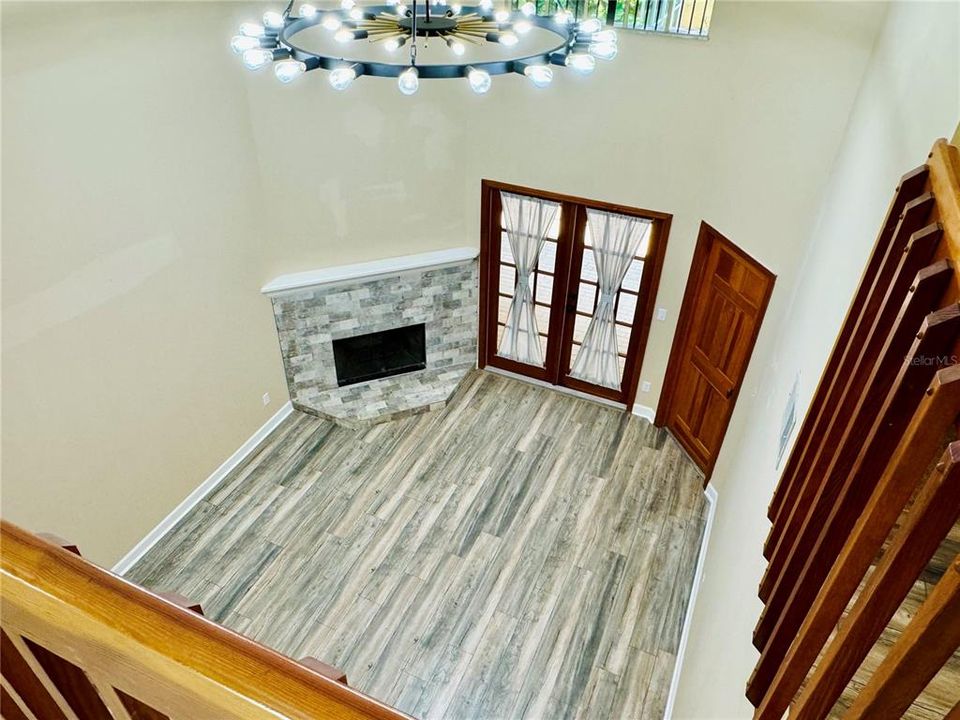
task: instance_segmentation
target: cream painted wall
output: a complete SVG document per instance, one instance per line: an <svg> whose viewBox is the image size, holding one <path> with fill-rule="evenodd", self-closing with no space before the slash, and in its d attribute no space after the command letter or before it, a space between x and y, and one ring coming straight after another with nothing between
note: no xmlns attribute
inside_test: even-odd
<svg viewBox="0 0 960 720"><path fill-rule="evenodd" d="M779 276L759 343L761 352L777 323L799 258L884 10L878 3L723 2L717 6L709 41L621 33L620 53L614 64L602 64L589 79L558 71L551 89L539 93L521 83L495 82L489 101L478 103L467 119L471 133L495 135L497 152L474 146L476 172L467 178L469 226L479 226L479 177L489 178L673 213L674 217L657 305L668 310L667 322L653 322L641 375L652 387L649 393L638 393L637 403L656 407L700 222L704 219ZM570 113L570 97L576 93L576 109Z"/></svg>
<svg viewBox="0 0 960 720"><path fill-rule="evenodd" d="M477 98L464 83L424 82L416 99L402 97L390 80L361 79L345 95L334 92L320 76L282 87L267 72L248 74L225 47L239 21L257 16L263 3L71 3L65 6L3 4L3 515L26 526L72 536L96 561L112 562L124 553L262 423L286 397L269 306L256 289L278 273L478 242L479 182L486 177L673 212L675 219L658 303L669 310L667 323L654 323L643 373L654 389L638 402L655 405L699 221L705 218L780 275L757 353L768 352L883 12L878 3L722 2L709 42L623 33L620 58L587 80L558 71L554 88L538 92L519 77L495 78L492 92ZM270 408L259 405L264 390L275 398ZM743 398L758 387L754 372Z"/></svg>
<svg viewBox="0 0 960 720"><path fill-rule="evenodd" d="M674 714L676 719L750 718L753 712L742 692L758 655L749 640L762 606L755 593L765 564L760 551L768 529L766 509L779 474L776 469L778 436L783 410L795 377L799 374L798 416L802 418L867 259L893 191L902 174L923 162L935 138L952 136L960 117L960 4L907 2L892 5L871 59L819 210L818 219L800 263L798 279L768 352L754 356L750 384L763 389L752 398L742 398L713 475L719 499L701 587L694 613Z"/></svg>
<svg viewBox="0 0 960 720"><path fill-rule="evenodd" d="M75 540L87 556L109 565L123 555L287 400L269 304L260 295L264 233L258 214L261 186L241 75L223 45L225 7L216 5L87 4L4 6L2 36L3 160L3 516L34 530L50 530ZM265 391L273 398L268 408L260 400Z"/></svg>

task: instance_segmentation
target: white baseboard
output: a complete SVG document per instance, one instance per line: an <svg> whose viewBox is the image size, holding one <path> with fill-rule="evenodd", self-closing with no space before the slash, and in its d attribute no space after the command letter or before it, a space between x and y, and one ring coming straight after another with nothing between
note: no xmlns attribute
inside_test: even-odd
<svg viewBox="0 0 960 720"><path fill-rule="evenodd" d="M655 420L655 410L648 406L635 404L632 411L636 415L644 419L653 424Z"/></svg>
<svg viewBox="0 0 960 720"><path fill-rule="evenodd" d="M704 494L708 503L708 511L693 581L683 625L664 715L664 720L672 720L673 710L676 698L687 643L695 605L699 589L702 582L705 559L716 510L717 492L713 485L708 484L704 490Z"/></svg>
<svg viewBox="0 0 960 720"><path fill-rule="evenodd" d="M141 540L112 568L112 572L122 576L157 542L202 499L210 492L233 470L241 464L282 421L290 415L293 409L292 403L288 401L204 481L195 489L167 516Z"/></svg>

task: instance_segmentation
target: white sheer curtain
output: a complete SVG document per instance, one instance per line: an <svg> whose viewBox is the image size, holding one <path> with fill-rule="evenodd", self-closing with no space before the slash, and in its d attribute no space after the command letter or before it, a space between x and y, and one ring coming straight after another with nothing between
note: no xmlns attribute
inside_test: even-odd
<svg viewBox="0 0 960 720"><path fill-rule="evenodd" d="M561 206L557 203L502 191L501 196L505 228L516 267L517 274L514 295L508 310L505 328L501 336L497 352L501 356L536 366L544 366L544 362L536 320L531 280L547 235Z"/></svg>
<svg viewBox="0 0 960 720"><path fill-rule="evenodd" d="M618 350L616 333L615 302L616 294L640 245L649 229L650 221L629 216L588 209L587 214L593 247L592 251L598 275L599 295L597 305L571 369L570 376L601 386L615 389L620 387L621 381L618 363Z"/></svg>

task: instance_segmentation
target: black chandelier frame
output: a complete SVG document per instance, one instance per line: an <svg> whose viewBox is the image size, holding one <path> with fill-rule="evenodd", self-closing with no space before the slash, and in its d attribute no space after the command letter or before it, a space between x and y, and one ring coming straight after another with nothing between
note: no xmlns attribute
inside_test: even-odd
<svg viewBox="0 0 960 720"><path fill-rule="evenodd" d="M364 5L362 19L351 18L349 10L341 8L321 10L310 17L294 17L290 16L292 1L283 13L283 28L265 28L260 47L273 50L273 61L292 59L303 63L306 71L321 68L330 71L342 68L352 68L357 76L388 77L396 78L412 67L416 68L419 79L449 79L466 77L471 70L482 70L492 76L514 73L523 75L527 67L550 64L564 66L570 53L588 53L592 34L580 31L575 20L562 24L549 17L534 15L522 17L532 25L557 35L557 44L546 50L511 58L463 63L436 63L418 64L414 53L408 62L380 62L319 53L302 47L294 39L296 35L323 22L331 14L339 17L342 27L355 32L355 41L367 37L359 27L360 22L372 20L384 14L396 15L397 5ZM418 1L414 0L407 14L413 42L419 37L439 37L454 24L457 18L474 14L506 31L512 28L513 22L498 23L492 10L479 5L463 6L457 15L445 13L431 20L429 14L431 0L427 0L427 14L417 17ZM492 32L487 40L496 43L497 32ZM444 2L438 7L448 7Z"/></svg>

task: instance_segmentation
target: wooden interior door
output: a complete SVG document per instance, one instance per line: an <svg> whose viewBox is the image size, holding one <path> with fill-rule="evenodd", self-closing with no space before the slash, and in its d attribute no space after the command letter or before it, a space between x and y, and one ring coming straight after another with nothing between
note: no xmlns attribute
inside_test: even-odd
<svg viewBox="0 0 960 720"><path fill-rule="evenodd" d="M702 223L671 354L668 372L658 411L657 424L666 426L709 477L719 452L773 286L775 276L708 225Z"/></svg>
<svg viewBox="0 0 960 720"><path fill-rule="evenodd" d="M633 407L671 220L671 215L484 180L482 185L479 366L496 368ZM598 281L587 218L589 208L638 217L650 223L650 228L616 295L615 310L620 386L604 387L571 377L570 371L598 301ZM543 365L526 364L497 354L516 282L516 271L502 217L501 191L549 200L558 203L561 208L549 231L531 280Z"/></svg>

